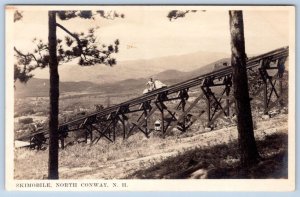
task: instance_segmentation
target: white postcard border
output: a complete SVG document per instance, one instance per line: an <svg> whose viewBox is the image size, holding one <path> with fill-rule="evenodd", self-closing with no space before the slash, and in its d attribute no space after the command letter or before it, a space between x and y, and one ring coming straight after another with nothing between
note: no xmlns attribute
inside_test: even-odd
<svg viewBox="0 0 300 197"><path fill-rule="evenodd" d="M5 93L6 93L5 102L5 145L6 149L5 154L6 189L10 191L12 190L17 191L293 191L295 188L295 7L291 6L282 6L280 9L285 9L290 11L290 22L289 65L289 119L288 123L289 133L288 137L289 141L288 162L288 179L238 180L175 180L14 180L13 175L14 171L13 168L14 164L13 132L9 133L9 131L13 131L13 117L14 107L13 100L14 96L13 81L13 67L6 66ZM6 55L6 65L13 63L13 27L6 21L13 21L13 12L8 11L14 7L6 6L5 32L6 36L5 42ZM26 9L62 9L74 9L74 6L28 6ZM280 8L275 6L234 6L235 9L278 9ZM91 187L83 185L91 183L106 183L108 187ZM219 10L220 9L228 9L230 6L205 6L205 9ZM19 187L23 184L41 184L40 187ZM56 185L71 184L76 184L76 187L65 187ZM91 9L96 8L93 6L79 6L83 9ZM174 9L187 8L186 6L175 6ZM50 183L51 187L45 187L41 185ZM160 9L159 6L151 6L156 8ZM114 182L118 186L114 187ZM190 9L195 6L187 7Z"/></svg>

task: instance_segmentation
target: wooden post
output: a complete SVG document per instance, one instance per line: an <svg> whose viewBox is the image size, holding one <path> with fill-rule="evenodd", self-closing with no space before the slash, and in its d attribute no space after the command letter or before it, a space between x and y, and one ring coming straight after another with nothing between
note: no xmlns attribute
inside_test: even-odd
<svg viewBox="0 0 300 197"><path fill-rule="evenodd" d="M265 115L269 112L267 112L268 106L268 84L267 80L265 80L264 87L264 113Z"/></svg>
<svg viewBox="0 0 300 197"><path fill-rule="evenodd" d="M283 95L283 85L282 80L283 82L283 76L281 75L279 75L279 80L278 78L279 82L279 96L282 97ZM280 107L282 108L284 104L283 99L282 98L279 102Z"/></svg>
<svg viewBox="0 0 300 197"><path fill-rule="evenodd" d="M207 99L207 110L208 122L210 122L211 118L210 120L211 114L211 108L210 110L211 106L210 101L210 97L208 94Z"/></svg>
<svg viewBox="0 0 300 197"><path fill-rule="evenodd" d="M183 117L183 121L182 124L183 122L182 127L182 132L186 132L186 116ZM184 99L182 101L182 109L183 115L185 111L185 107L186 103Z"/></svg>
<svg viewBox="0 0 300 197"><path fill-rule="evenodd" d="M85 143L87 143L88 135L89 131L87 126L85 126Z"/></svg>
<svg viewBox="0 0 300 197"><path fill-rule="evenodd" d="M210 122L211 118L210 119L211 115L211 111L210 109L211 107L210 100L209 87L205 86L201 86L202 91L204 94L206 98L207 112L207 126L210 126Z"/></svg>
<svg viewBox="0 0 300 197"><path fill-rule="evenodd" d="M120 118L123 130L123 140L127 139L126 138L126 127L124 117L122 118Z"/></svg>
<svg viewBox="0 0 300 197"><path fill-rule="evenodd" d="M28 147L32 148L33 142L33 137L30 137L29 144L30 142L30 146Z"/></svg>
<svg viewBox="0 0 300 197"><path fill-rule="evenodd" d="M161 123L162 133L164 134L165 133L164 126L164 110L162 105L161 107Z"/></svg>
<svg viewBox="0 0 300 197"><path fill-rule="evenodd" d="M145 130L147 136L148 134L148 117L147 119L148 114L147 109L144 109L144 113L145 125Z"/></svg>
<svg viewBox="0 0 300 197"><path fill-rule="evenodd" d="M226 111L228 118L230 115L230 110L229 103L230 99L229 101L230 89L230 87L227 83L226 86L226 91L225 89L226 93L226 98L227 96L226 101L226 107L227 105Z"/></svg>
<svg viewBox="0 0 300 197"><path fill-rule="evenodd" d="M113 129L113 142L115 142L116 136L116 131L117 119L114 120Z"/></svg>
<svg viewBox="0 0 300 197"><path fill-rule="evenodd" d="M92 143L93 139L93 129L91 127L90 134L90 143Z"/></svg>

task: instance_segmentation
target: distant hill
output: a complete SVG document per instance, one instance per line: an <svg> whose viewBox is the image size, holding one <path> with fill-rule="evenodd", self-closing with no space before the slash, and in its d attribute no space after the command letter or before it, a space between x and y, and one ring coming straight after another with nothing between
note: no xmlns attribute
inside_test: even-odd
<svg viewBox="0 0 300 197"><path fill-rule="evenodd" d="M170 85L184 81L216 70L220 69L225 66L222 64L226 61L229 66L229 58L225 59L222 59L188 72L185 72L173 69L166 70L153 75L149 75L143 78L127 79L121 81L117 81L112 83L107 83L99 84L86 81L74 82L60 82L60 94L73 92L74 93L93 93L97 92L106 93L123 93L127 92L140 94L146 87L146 84L149 78L152 77L159 80L168 85ZM14 85L16 86L15 93L17 97L42 96L49 96L49 79L40 79L34 78L29 80L27 84L22 84L18 82Z"/></svg>
<svg viewBox="0 0 300 197"><path fill-rule="evenodd" d="M152 78L157 79L161 81L172 81L176 80L174 81L185 79L184 75L185 76L186 76L188 72L184 72L176 70L172 70L174 69L171 70L167 70L159 73L155 75L152 76L154 77Z"/></svg>
<svg viewBox="0 0 300 197"><path fill-rule="evenodd" d="M225 67L224 62L228 67L230 64L230 59L228 58L223 58L219 60L196 69L189 72L182 72L175 70L167 70L156 75L154 75L155 78L160 80L164 82L164 81L171 85L172 84L187 80L205 74L218 70Z"/></svg>
<svg viewBox="0 0 300 197"><path fill-rule="evenodd" d="M32 78L26 84L20 83L18 80L15 84L15 93L16 97L21 97L38 96L36 97L43 96L48 96L49 94L49 90L50 86L49 81L48 79L42 79ZM98 87L100 85L85 81L80 81L82 82L60 82L60 93L69 92L89 92Z"/></svg>
<svg viewBox="0 0 300 197"><path fill-rule="evenodd" d="M117 62L117 65L110 67L104 65L86 66L80 66L76 64L76 61L66 64L59 66L60 80L64 82L67 81L87 81L100 84L113 83L118 81L122 81L128 79L132 79L147 78L152 75L155 75L166 70L174 70L182 72L189 72L196 69L200 68L217 60L229 56L229 55L222 53L216 53L199 51L194 53L155 58L151 59L145 59L125 61ZM47 68L41 70L35 71L35 78L48 78L49 72Z"/></svg>

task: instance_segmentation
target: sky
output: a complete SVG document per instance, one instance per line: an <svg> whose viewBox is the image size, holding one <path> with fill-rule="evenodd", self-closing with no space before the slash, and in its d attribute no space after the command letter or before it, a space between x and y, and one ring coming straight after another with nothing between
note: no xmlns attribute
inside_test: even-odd
<svg viewBox="0 0 300 197"><path fill-rule="evenodd" d="M112 20L97 18L95 20L75 19L67 21L57 21L73 32L86 32L89 27L100 27L97 31L97 36L100 42L109 44L118 38L120 41L120 52L117 56L118 61L140 59L146 59L165 56L185 54L199 51L220 52L230 54L229 16L227 10L208 10L204 12L189 13L185 18L180 18L174 21L170 22L166 16L173 7L145 7L137 6L121 8L119 7L106 9L113 9L125 14L124 20L119 18ZM289 41L289 16L287 10L247 10L243 12L244 16L246 51L249 54L259 54L280 47L288 45ZM27 8L23 13L23 20L13 24L15 31L14 38L16 48L29 51L32 46L31 40L35 37L47 40L47 11L35 10L31 10ZM58 29L58 37L64 37L65 33Z"/></svg>
<svg viewBox="0 0 300 197"><path fill-rule="evenodd" d="M100 43L107 44L113 43L116 38L120 40L119 53L115 55L118 62L129 60L145 59L186 54L202 51L228 54L230 57L230 43L229 20L228 8L222 6L208 7L184 7L162 6L133 6L97 7L95 6L88 9L103 9L107 11L114 10L125 15L125 19L117 18L113 20L104 19L99 17L94 20L78 19L73 19L66 21L57 21L72 32L85 32L92 27L99 27L96 32L97 38ZM248 56L260 54L278 48L289 45L291 24L289 10L284 7L262 7L243 7L243 12L245 39L246 52ZM32 41L34 37L47 41L47 33L48 17L46 7L32 7L28 6L17 8L24 13L22 20L12 24L14 32L13 41L15 46L20 50L24 52L28 52L32 51L33 47ZM206 10L205 12L200 11L187 14L185 18L178 18L177 20L171 21L166 17L169 11L174 9L183 10L189 9ZM34 72L35 76L44 78L48 72L44 70L39 72L39 69ZM57 32L58 38L63 38L67 34L58 28ZM68 9L73 9L75 8L64 7Z"/></svg>

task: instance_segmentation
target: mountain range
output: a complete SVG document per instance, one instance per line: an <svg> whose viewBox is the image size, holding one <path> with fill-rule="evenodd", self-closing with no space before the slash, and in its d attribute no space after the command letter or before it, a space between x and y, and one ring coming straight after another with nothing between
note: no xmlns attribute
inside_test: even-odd
<svg viewBox="0 0 300 197"><path fill-rule="evenodd" d="M87 81L95 83L102 84L111 83L128 79L132 79L147 78L150 76L157 77L156 75L166 70L177 70L181 72L188 72L202 67L213 62L222 58L229 57L229 55L222 53L218 53L206 52L198 51L198 52L180 55L169 56L161 57L150 59L143 59L123 61L117 62L117 64L111 67L105 65L85 66L81 66L77 65L77 60L59 66L60 81L64 82L67 81L71 81L75 82L82 81ZM34 72L35 78L49 78L49 72L48 68L35 70Z"/></svg>
<svg viewBox="0 0 300 197"><path fill-rule="evenodd" d="M209 53L202 54L197 56L197 53L185 55L165 57L148 60L135 60L123 62L115 67L122 67L118 68L118 72L114 72L113 68L102 67L109 70L109 73L105 76L106 70L101 70L102 74L100 77L96 71L92 72L98 66L86 67L67 65L60 72L60 94L69 93L79 94L86 93L102 93L106 94L111 93L120 93L128 91L138 93L143 91L146 87L149 76L159 80L168 85L170 85L187 80L194 77L219 69L224 66L223 63L229 61L229 58L223 58L222 54L216 54L214 61L209 62L212 59L213 54ZM21 84L18 80L15 84L15 93L16 97L43 96L49 96L49 80L47 79L32 78L25 84ZM74 80L75 77L80 77L81 81ZM82 69L87 69L91 72L84 72ZM202 62L208 62L207 64L201 66ZM139 68L139 65L143 65L143 68ZM70 78L70 79L66 81L66 76ZM200 61L201 57L206 60Z"/></svg>

